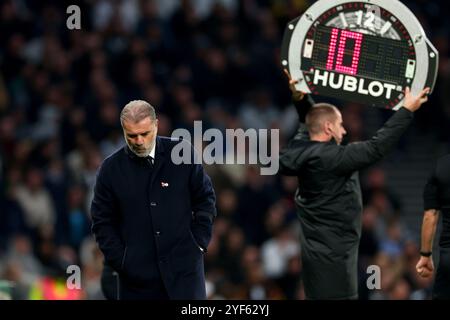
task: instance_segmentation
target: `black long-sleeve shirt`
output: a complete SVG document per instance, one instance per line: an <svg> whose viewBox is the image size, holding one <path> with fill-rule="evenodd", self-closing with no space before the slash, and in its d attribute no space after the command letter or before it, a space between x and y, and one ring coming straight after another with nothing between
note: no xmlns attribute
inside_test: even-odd
<svg viewBox="0 0 450 320"><path fill-rule="evenodd" d="M433 209L440 210L442 214L442 218L443 226L439 243L440 247L446 248L450 248L450 153L438 159L435 166L432 171L430 176L424 189L424 193L423 197L424 201L424 209L427 210Z"/></svg>
<svg viewBox="0 0 450 320"><path fill-rule="evenodd" d="M297 134L280 154L280 174L298 176L299 185L295 198L302 229L301 238L305 291L308 298L315 299L348 299L357 297L357 257L361 228L362 202L358 171L382 159L396 144L413 119L413 113L404 108L400 108L370 140L344 145L337 145L334 140L329 142L311 141L304 123L305 116L314 101L307 96L296 106L299 113L300 125Z"/></svg>

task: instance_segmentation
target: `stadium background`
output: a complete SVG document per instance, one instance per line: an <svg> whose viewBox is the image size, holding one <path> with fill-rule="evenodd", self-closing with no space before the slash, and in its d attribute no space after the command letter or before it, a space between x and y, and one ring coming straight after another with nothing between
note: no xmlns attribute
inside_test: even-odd
<svg viewBox="0 0 450 320"><path fill-rule="evenodd" d="M170 135L174 128L193 129L193 120L203 120L203 128L279 128L281 147L292 136L297 124L296 112L290 101L290 93L279 63L281 39L286 23L301 14L313 1L299 0L200 0L56 1L6 0L0 6L0 291L14 299L48 299L53 298L102 299L99 285L102 257L90 233L89 207L97 168L103 159L124 143L118 118L121 108L130 100L138 98L147 100L155 106L160 120L159 135ZM418 246L422 209L421 193L434 158L449 151L450 135L448 128L450 116L449 22L444 1L413 0L404 2L418 17L430 39L440 52L439 75L435 91L428 102L416 115L414 124L393 154L377 165L360 172L364 194L363 234L360 249L360 299L430 299L431 280L417 278L414 267L418 259ZM210 299L303 299L298 225L293 200L297 179L277 176L260 176L258 167L242 165L216 166L206 166L216 189L218 214L209 251L206 257L207 291ZM368 138L389 117L390 112L339 101L350 141ZM82 274L82 290L70 296L64 289L67 265L80 265ZM381 266L381 290L368 291L366 287L366 266L373 264ZM82 30L66 29L66 9L72 3L81 7Z"/></svg>

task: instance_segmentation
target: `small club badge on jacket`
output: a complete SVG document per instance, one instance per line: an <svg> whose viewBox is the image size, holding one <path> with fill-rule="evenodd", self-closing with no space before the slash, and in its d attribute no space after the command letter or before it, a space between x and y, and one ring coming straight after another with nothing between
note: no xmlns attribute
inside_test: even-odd
<svg viewBox="0 0 450 320"><path fill-rule="evenodd" d="M161 182L161 186L164 187L168 187L169 185L169 183L165 182Z"/></svg>

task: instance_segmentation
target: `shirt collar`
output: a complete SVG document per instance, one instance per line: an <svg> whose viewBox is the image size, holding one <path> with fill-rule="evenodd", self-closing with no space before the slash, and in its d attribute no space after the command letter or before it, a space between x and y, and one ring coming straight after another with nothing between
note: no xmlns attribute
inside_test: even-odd
<svg viewBox="0 0 450 320"><path fill-rule="evenodd" d="M156 140L155 138L155 142L153 147L149 154L149 156L153 159L155 159L156 141Z"/></svg>

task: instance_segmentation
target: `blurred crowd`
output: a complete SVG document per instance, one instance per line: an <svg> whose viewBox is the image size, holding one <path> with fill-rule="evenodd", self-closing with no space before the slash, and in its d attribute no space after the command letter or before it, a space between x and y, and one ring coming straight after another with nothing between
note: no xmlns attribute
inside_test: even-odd
<svg viewBox="0 0 450 320"><path fill-rule="evenodd" d="M89 212L96 172L103 159L124 144L119 118L121 108L130 100L143 99L155 106L159 119L159 134L169 136L176 127L193 130L194 120L202 120L203 129L218 128L224 132L226 128L279 128L281 148L293 134L297 125L297 117L279 61L282 36L287 22L303 13L314 1L300 0L112 0L59 1L3 0L0 6L0 292L6 292L13 299L104 299L99 288L103 257L91 235ZM300 278L302 270L298 237L299 229L293 198L297 183L296 177L262 176L257 165L207 165L206 169L211 177L216 191L218 215L215 222L212 240L205 257L207 292L210 299L304 299ZM426 299L430 298L431 280L418 279L414 266L418 259L418 245L401 220L402 203L386 183L386 174L380 166L361 172L364 195L363 230L360 249L360 299ZM419 111L416 120L419 130L436 133L436 139L449 143L450 96L449 27L444 1L403 1L415 12L431 40L440 52L439 78L428 107ZM364 107L353 104L341 105L351 141L367 138L372 132L365 132ZM68 265L81 266L82 289L73 294L64 290ZM68 30L66 8L75 2L81 9L81 30ZM374 264L381 267L381 290L367 290L367 266ZM388 117L388 111L379 110L381 117Z"/></svg>

